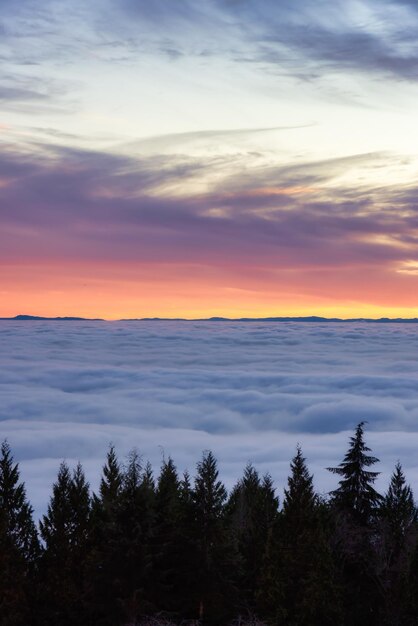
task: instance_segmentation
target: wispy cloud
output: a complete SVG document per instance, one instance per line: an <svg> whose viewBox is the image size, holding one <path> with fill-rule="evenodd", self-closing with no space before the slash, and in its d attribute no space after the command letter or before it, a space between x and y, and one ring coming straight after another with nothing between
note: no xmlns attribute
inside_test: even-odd
<svg viewBox="0 0 418 626"><path fill-rule="evenodd" d="M0 163L2 210L2 258L14 258L16 249L20 259L54 258L58 249L77 260L106 258L112 260L179 262L232 265L287 269L310 268L376 267L391 269L402 263L417 261L417 232L416 192L415 188L367 187L353 189L343 179L349 169L373 168L375 162L390 167L391 155L359 155L348 158L273 167L253 164L238 157L235 166L230 156L195 159L178 156L154 156L138 158L107 152L95 152L49 146L38 143L33 154L15 153L12 148L3 153Z"/></svg>
<svg viewBox="0 0 418 626"><path fill-rule="evenodd" d="M55 61L67 62L94 49L108 52L107 60L126 62L140 52L158 53L174 60L189 56L220 56L242 62L269 65L289 74L313 78L334 70L347 70L415 81L418 53L415 34L418 21L418 10L413 2L363 0L359 2L316 2L305 0L297 4L270 0L214 1L204 0L198 4L182 0L148 2L125 0L117 4L92 2L88 6L75 2L52 3L47 0L35 4L29 3L4 3L3 30L3 45L13 52L12 60L20 62L45 58L46 49L57 54ZM69 45L59 48L59 36L66 38ZM77 33L69 34L75 23L79 25Z"/></svg>

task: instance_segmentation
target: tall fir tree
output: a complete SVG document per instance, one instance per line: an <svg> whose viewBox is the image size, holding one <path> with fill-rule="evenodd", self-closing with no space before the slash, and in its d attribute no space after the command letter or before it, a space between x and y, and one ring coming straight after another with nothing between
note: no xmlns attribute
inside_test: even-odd
<svg viewBox="0 0 418 626"><path fill-rule="evenodd" d="M218 623L231 611L235 598L235 590L232 579L234 575L234 561L236 554L227 528L224 511L227 494L226 488L219 479L219 473L216 459L211 451L204 453L201 461L197 465L197 469L192 496L194 519L193 537L195 541L195 578L193 596L196 612L194 616L206 623Z"/></svg>
<svg viewBox="0 0 418 626"><path fill-rule="evenodd" d="M198 604L197 593L198 588L196 575L199 551L198 547L200 539L196 523L192 481L189 472L185 471L182 478L179 482L179 510L177 532L178 530L177 541L178 539L177 549L181 556L178 560L175 568L176 576L176 588L178 592L177 598L179 615L184 618L195 618L197 614L197 608Z"/></svg>
<svg viewBox="0 0 418 626"><path fill-rule="evenodd" d="M339 561L344 590L344 607L348 625L367 624L371 626L380 625L380 608L382 603L383 593L378 574L378 555L376 551L378 536L378 512L382 497L373 486L379 473L368 469L380 461L368 452L372 452L364 441L364 422L359 422L350 441L348 450L339 466L327 469L341 478L338 488L330 492L330 503L335 516L334 546Z"/></svg>
<svg viewBox="0 0 418 626"><path fill-rule="evenodd" d="M180 569L182 559L187 559L187 555L183 554L181 548L181 509L180 482L174 462L170 458L163 462L157 485L155 499L155 516L152 542L153 552L152 588L153 602L154 606L167 615L178 618L181 607L181 596L183 591L179 585L180 579L178 573Z"/></svg>
<svg viewBox="0 0 418 626"><path fill-rule="evenodd" d="M354 435L350 439L350 446L342 462L336 467L329 467L329 471L342 477L338 488L330 492L331 499L334 505L352 516L360 524L367 525L373 520L382 497L375 489L373 485L379 473L368 469L380 460L366 453L371 451L364 442L364 428L365 422L361 422L357 425Z"/></svg>
<svg viewBox="0 0 418 626"><path fill-rule="evenodd" d="M392 474L388 490L382 500L379 513L393 539L394 547L403 542L412 526L417 520L417 511L412 490L410 486L406 483L406 479L400 462L398 461Z"/></svg>
<svg viewBox="0 0 418 626"><path fill-rule="evenodd" d="M381 625L396 626L407 623L408 608L410 597L416 594L415 573L411 569L417 544L417 512L411 487L407 483L401 464L397 462L391 478L388 490L383 498L379 513L380 518L377 572L383 592L383 600L381 606Z"/></svg>
<svg viewBox="0 0 418 626"><path fill-rule="evenodd" d="M115 539L117 535L116 518L123 481L123 475L114 446L110 444L102 471L98 495L94 494L92 500L91 548L90 557L87 564L87 579L88 583L87 600L92 621L95 626L113 626L119 623L121 616L121 610L116 601L114 592L115 564Z"/></svg>
<svg viewBox="0 0 418 626"><path fill-rule="evenodd" d="M335 625L341 617L339 592L328 533L327 517L325 508L315 492L313 485L313 477L309 471L299 444L290 465L290 472L284 498L278 538L278 561L277 580L281 582L281 593L282 609L278 615L278 622L291 626Z"/></svg>
<svg viewBox="0 0 418 626"><path fill-rule="evenodd" d="M291 471L288 480L288 484L284 491L285 496L283 503L283 516L286 520L286 524L289 528L292 527L303 530L305 520L310 518L318 502L318 499L313 487L313 476L310 474L303 456L301 447L298 444L296 454L292 460L290 466Z"/></svg>
<svg viewBox="0 0 418 626"><path fill-rule="evenodd" d="M104 509L110 508L115 505L120 494L123 478L120 466L114 445L110 445L107 455L105 464L103 467L99 490L100 500Z"/></svg>
<svg viewBox="0 0 418 626"><path fill-rule="evenodd" d="M151 468L148 464L144 470L138 451L133 450L128 457L128 461L123 473L122 483L115 513L113 530L110 540L110 547L109 562L113 571L117 573L114 577L109 599L112 609L115 613L113 624L135 623L140 617L152 613L153 608L149 586L151 582L152 560L152 538L155 494Z"/></svg>
<svg viewBox="0 0 418 626"><path fill-rule="evenodd" d="M53 625L57 623L67 626L77 623L81 626L88 623L88 613L85 603L85 567L89 545L90 517L91 503L88 484L82 468L79 463L72 474L64 461L60 466L57 479L53 486L53 493L46 513L40 523L40 533L44 544L44 548L41 562L44 592L44 608L40 623Z"/></svg>
<svg viewBox="0 0 418 626"><path fill-rule="evenodd" d="M33 510L27 499L24 483L20 481L19 465L14 462L9 444L5 441L1 444L0 455L0 621L3 626L25 626L31 621L35 587L36 560L39 552L39 544L35 525L33 521Z"/></svg>
<svg viewBox="0 0 418 626"><path fill-rule="evenodd" d="M269 537L277 521L278 513L278 501L270 475L265 475L262 480L253 465L248 464L245 468L243 477L233 489L228 502L227 511L240 559L240 574L239 578L240 598L240 609L246 612L258 612L257 597L258 591L261 585L263 564Z"/></svg>

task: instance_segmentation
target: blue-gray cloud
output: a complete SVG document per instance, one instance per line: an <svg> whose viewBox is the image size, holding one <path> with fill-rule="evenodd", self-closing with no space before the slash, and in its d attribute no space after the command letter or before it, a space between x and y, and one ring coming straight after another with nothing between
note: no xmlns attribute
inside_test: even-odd
<svg viewBox="0 0 418 626"><path fill-rule="evenodd" d="M269 0L208 0L200 3L163 1L151 3L125 0L120 4L119 17L123 24L123 10L132 22L128 32L134 32L135 24L139 27L147 22L152 33L151 41L166 38L170 43L169 49L176 52L176 56L195 54L217 55L217 47L225 57L244 63L258 63L260 68L270 66L280 72L310 80L334 70L344 70L416 80L418 53L415 34L418 21L417 7L411 2L398 2L388 1L381 3L369 0L359 3L304 0L298 3ZM196 30L201 36L201 46L197 45ZM160 44L159 49L164 53L165 46Z"/></svg>
<svg viewBox="0 0 418 626"><path fill-rule="evenodd" d="M123 0L119 3L93 2L88 5L66 1L58 3L44 0L38 3L5 3L3 19L3 54L12 63L42 62L49 58L55 62L67 64L84 57L87 50L100 50L106 62L132 62L143 54L160 54L174 61L189 56L201 57L222 56L225 60L258 65L260 71L273 71L311 80L330 72L357 72L415 81L417 76L418 47L416 41L418 10L415 2L388 0L381 2L365 0L359 3L302 0L298 3L272 0L203 0L199 3L182 0L147 1Z"/></svg>

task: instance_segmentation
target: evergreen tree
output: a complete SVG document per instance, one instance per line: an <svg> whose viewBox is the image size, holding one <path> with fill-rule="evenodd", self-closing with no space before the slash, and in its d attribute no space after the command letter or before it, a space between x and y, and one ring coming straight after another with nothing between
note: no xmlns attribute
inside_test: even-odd
<svg viewBox="0 0 418 626"><path fill-rule="evenodd" d="M69 494L70 498L70 504L72 511L72 522L71 535L72 551L75 559L82 558L89 541L91 504L90 489L82 467L80 463L78 463L72 475Z"/></svg>
<svg viewBox="0 0 418 626"><path fill-rule="evenodd" d="M157 486L155 500L155 516L153 536L153 582L152 586L154 606L165 613L174 616L178 615L181 607L181 595L183 590L179 586L179 578L178 573L182 559L188 557L181 551L181 515L180 482L174 462L170 458L163 463Z"/></svg>
<svg viewBox="0 0 418 626"><path fill-rule="evenodd" d="M200 541L199 530L196 526L195 511L192 482L189 473L185 471L182 478L179 482L179 508L177 528L178 533L177 538L177 549L180 556L177 562L175 570L178 607L179 616L183 618L189 618L196 617L197 613L197 607L199 602L198 595L198 589L196 572L198 568L199 551L198 547Z"/></svg>
<svg viewBox="0 0 418 626"><path fill-rule="evenodd" d="M112 587L109 593L109 619L113 615L111 623L134 623L142 616L153 612L150 589L152 565L152 533L155 495L151 467L147 465L144 473L139 453L134 449L129 456L127 465L123 473L122 483L116 506L113 529L109 541L109 552L107 562L109 575L113 574Z"/></svg>
<svg viewBox="0 0 418 626"><path fill-rule="evenodd" d="M87 564L88 596L88 604L92 621L95 626L108 625L112 626L118 623L121 611L116 601L114 591L114 579L118 576L114 566L115 546L115 537L117 536L116 517L123 480L123 476L114 446L110 445L102 472L98 495L93 495L92 504L91 553Z"/></svg>
<svg viewBox="0 0 418 626"><path fill-rule="evenodd" d="M417 512L411 487L407 483L400 462L397 462L396 466L391 478L388 490L382 500L380 511L380 516L393 539L393 546L394 548L403 542L412 526L417 520Z"/></svg>
<svg viewBox="0 0 418 626"><path fill-rule="evenodd" d="M261 584L264 559L270 534L277 520L278 512L278 499L275 495L275 490L270 476L266 475L261 480L258 473L252 465L248 464L245 469L243 477L234 488L228 501L227 510L240 558L240 575L239 580L241 608L245 611L258 611L257 594Z"/></svg>
<svg viewBox="0 0 418 626"><path fill-rule="evenodd" d="M219 623L232 608L234 600L234 589L231 579L234 573L234 559L235 555L226 526L224 511L224 507L227 496L226 488L219 479L219 474L216 460L211 451L204 453L202 460L197 464L197 469L192 496L193 500L194 523L193 534L195 541L195 582L193 590L193 595L197 616L206 623Z"/></svg>
<svg viewBox="0 0 418 626"><path fill-rule="evenodd" d="M186 470L183 475L183 477L180 483L180 498L182 503L184 507L191 507L193 502L193 493L192 484L189 472Z"/></svg>
<svg viewBox="0 0 418 626"><path fill-rule="evenodd" d="M63 551L63 546L68 547L70 543L71 528L72 522L72 514L70 500L70 491L71 477L70 470L66 462L62 462L59 468L57 479L53 486L53 493L48 506L47 512L40 523L40 532L46 548L49 557L54 557L58 561Z"/></svg>
<svg viewBox="0 0 418 626"><path fill-rule="evenodd" d="M302 529L306 520L309 519L318 502L313 486L313 476L309 474L305 459L302 453L301 447L298 444L296 454L292 460L290 466L291 473L288 478L288 485L284 491L285 495L283 503L283 515L286 520L286 524L290 527L295 526Z"/></svg>
<svg viewBox="0 0 418 626"><path fill-rule="evenodd" d="M106 462L103 468L102 476L99 489L100 499L104 509L114 506L119 496L123 478L114 445L110 445L107 455Z"/></svg>
<svg viewBox="0 0 418 626"><path fill-rule="evenodd" d="M0 455L0 621L5 626L25 626L30 620L35 568L35 560L38 555L39 547L36 529L32 517L33 511L27 499L24 483L20 481L19 465L14 463L9 444L5 441L1 444Z"/></svg>
<svg viewBox="0 0 418 626"><path fill-rule="evenodd" d="M364 439L364 422L360 422L350 440L349 448L342 462L338 467L328 468L332 472L342 477L338 488L330 493L332 506L335 516L334 546L339 560L344 590L344 603L347 621L349 625L365 624L369 626L380 625L380 611L383 593L378 572L379 557L376 551L378 536L377 520L378 508L382 498L373 486L379 473L368 469L378 462L377 458L369 454L370 448L366 446Z"/></svg>
<svg viewBox="0 0 418 626"><path fill-rule="evenodd" d="M328 537L327 517L325 508L319 499L313 488L313 477L309 472L299 444L296 453L291 462L287 488L286 487L282 513L279 527L278 548L278 565L277 578L282 581L281 590L283 606L281 613L281 619L286 626L299 626L334 625L341 617L339 595L332 555Z"/></svg>
<svg viewBox="0 0 418 626"><path fill-rule="evenodd" d="M44 596L43 600L44 608L42 623L66 625L70 626L75 623L81 626L88 621L84 600L85 590L85 566L89 543L90 517L90 503L89 487L80 463L72 473L64 461L60 466L57 479L53 486L53 493L47 511L40 523L40 533L45 545L41 563L43 578Z"/></svg>
<svg viewBox="0 0 418 626"><path fill-rule="evenodd" d="M388 490L383 499L380 510L380 533L378 571L377 571L383 592L381 623L390 626L406 623L405 608L408 603L408 592L410 585L414 588L414 575L410 576L410 571L416 545L416 530L417 512L411 488L407 483L400 463L398 462L392 475Z"/></svg>
<svg viewBox="0 0 418 626"><path fill-rule="evenodd" d="M372 451L366 445L364 439L364 422L360 422L356 428L355 433L350 439L350 446L342 462L336 467L328 468L329 471L342 477L338 488L330 493L333 504L338 508L353 516L361 524L368 525L372 520L376 512L377 507L381 500L380 494L374 489L373 485L379 473L366 469L380 461L375 457L366 453Z"/></svg>

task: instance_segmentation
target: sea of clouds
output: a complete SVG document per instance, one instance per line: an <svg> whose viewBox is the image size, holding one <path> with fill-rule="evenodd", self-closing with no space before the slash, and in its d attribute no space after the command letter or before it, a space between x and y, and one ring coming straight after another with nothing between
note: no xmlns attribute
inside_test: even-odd
<svg viewBox="0 0 418 626"><path fill-rule="evenodd" d="M101 468L109 443L114 443L122 460L133 446L158 469L164 455L174 457L180 472L187 468L192 474L203 449L213 449L219 460L221 475L229 488L240 475L245 464L250 460L261 472L270 471L281 495L296 444L301 444L319 492L326 492L336 484L336 478L324 468L340 463L352 430L360 420L367 420L367 441L381 461L379 487L384 490L396 460L400 459L418 498L418 324L334 323L188 322L68 322L46 321L26 322L0 321L0 439L8 438L37 514L44 511L61 458L72 464L81 460L93 488L97 488Z"/></svg>

